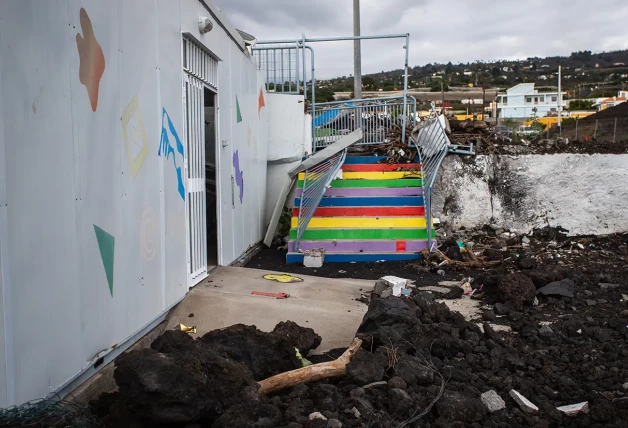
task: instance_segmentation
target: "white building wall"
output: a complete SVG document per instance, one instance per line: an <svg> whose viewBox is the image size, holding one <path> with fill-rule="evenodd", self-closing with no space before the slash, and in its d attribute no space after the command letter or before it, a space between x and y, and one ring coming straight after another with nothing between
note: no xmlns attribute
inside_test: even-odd
<svg viewBox="0 0 628 428"><path fill-rule="evenodd" d="M181 41L183 33L189 33L219 58L219 144L220 264L228 264L262 238L266 175L267 133L267 107L258 108L262 83L255 66L237 44L216 21L211 33L199 35L198 16L212 16L197 0L141 0L127 1L67 0L51 2L25 0L0 3L0 299L0 407L40 397L60 388L146 326L183 297L187 291L185 203L179 192L175 165L183 166L183 158L177 151L168 158L159 153L165 109L185 147L185 128L183 123ZM89 96L86 84L103 67L99 59L105 58L101 80ZM101 254L112 255L113 267L109 278ZM236 150L239 158L240 181L233 162ZM236 96L243 120L237 120ZM175 136L169 134L171 144L175 146ZM81 65L79 50L84 53Z"/></svg>
<svg viewBox="0 0 628 428"><path fill-rule="evenodd" d="M628 232L628 207L625 203L628 198L628 155L599 154L593 155L569 154L525 155L516 157L504 155L477 156L472 163L464 162L457 156L447 156L439 174L434 192L433 215L457 227L474 227L492 223L511 230L527 233L532 229L548 226L565 228L571 235L599 235Z"/></svg>
<svg viewBox="0 0 628 428"><path fill-rule="evenodd" d="M288 179L287 173L300 163L305 153L312 153L312 135L311 128L312 122L311 115L304 113L304 96L275 93L269 93L267 99L269 110L269 122L268 167L266 183L267 192L264 227L269 223L276 203L284 184ZM286 200L286 205L293 206L294 198L294 188Z"/></svg>

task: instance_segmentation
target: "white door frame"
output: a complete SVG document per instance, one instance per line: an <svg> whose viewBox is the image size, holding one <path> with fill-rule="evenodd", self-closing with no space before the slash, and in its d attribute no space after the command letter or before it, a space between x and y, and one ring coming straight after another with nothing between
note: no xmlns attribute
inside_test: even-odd
<svg viewBox="0 0 628 428"><path fill-rule="evenodd" d="M190 288L202 281L208 275L207 250L207 231L205 153L204 92L205 88L212 92L217 105L217 79L218 61L203 48L194 41L184 35L183 40L183 95L185 139L186 145L184 160L184 170L186 186L186 251L188 286ZM218 148L216 143L216 171L218 188L219 165ZM216 122L216 142L218 138L218 122ZM221 260L220 245L218 251L218 259ZM219 206L217 202L217 218ZM220 243L220 228L218 238ZM216 119L218 115L216 107Z"/></svg>

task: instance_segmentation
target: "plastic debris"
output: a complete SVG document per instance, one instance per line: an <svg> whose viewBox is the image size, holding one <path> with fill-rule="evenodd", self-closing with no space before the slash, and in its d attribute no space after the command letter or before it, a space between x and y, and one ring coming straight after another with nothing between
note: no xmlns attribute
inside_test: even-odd
<svg viewBox="0 0 628 428"><path fill-rule="evenodd" d="M304 256L303 263L305 267L316 268L322 267L324 262L325 252L326 251L322 248L319 249L311 250L304 252Z"/></svg>
<svg viewBox="0 0 628 428"><path fill-rule="evenodd" d="M185 332L192 333L196 334L197 332L196 326L192 326L190 327L186 326L183 324L179 324L178 327L180 331Z"/></svg>
<svg viewBox="0 0 628 428"><path fill-rule="evenodd" d="M580 413L589 413L589 405L588 401L575 404L562 406L556 409L560 411L569 416L574 416Z"/></svg>

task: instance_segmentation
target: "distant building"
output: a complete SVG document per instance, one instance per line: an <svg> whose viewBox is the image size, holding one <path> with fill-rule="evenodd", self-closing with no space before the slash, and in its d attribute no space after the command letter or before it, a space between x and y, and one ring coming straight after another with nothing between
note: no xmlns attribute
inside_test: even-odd
<svg viewBox="0 0 628 428"><path fill-rule="evenodd" d="M617 96L612 97L603 99L597 101L593 106L599 111L614 107L627 101L628 97L628 91L619 91Z"/></svg>
<svg viewBox="0 0 628 428"><path fill-rule="evenodd" d="M535 88L535 83L521 83L507 90L505 94L499 94L497 98L497 104L498 114L500 118L528 118L535 115L541 117L557 113L558 109L558 92L546 92L540 93ZM566 110L565 91L563 95L562 107Z"/></svg>

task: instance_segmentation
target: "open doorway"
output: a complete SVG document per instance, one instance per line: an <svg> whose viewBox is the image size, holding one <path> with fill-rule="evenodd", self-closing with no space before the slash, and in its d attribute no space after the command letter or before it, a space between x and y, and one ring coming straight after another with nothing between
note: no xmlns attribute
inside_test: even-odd
<svg viewBox="0 0 628 428"><path fill-rule="evenodd" d="M217 171L216 118L216 94L205 86L204 91L204 110L205 142L205 178L206 200L206 220L207 242L207 263L208 267L217 266L218 262L217 198L217 190L216 181Z"/></svg>

